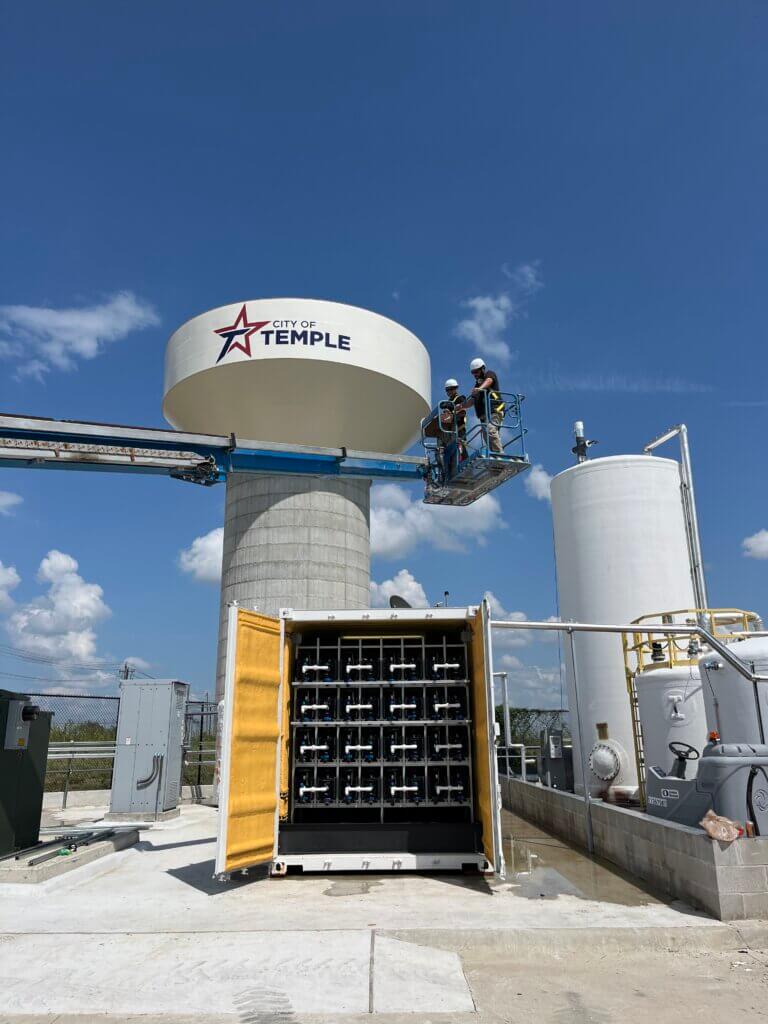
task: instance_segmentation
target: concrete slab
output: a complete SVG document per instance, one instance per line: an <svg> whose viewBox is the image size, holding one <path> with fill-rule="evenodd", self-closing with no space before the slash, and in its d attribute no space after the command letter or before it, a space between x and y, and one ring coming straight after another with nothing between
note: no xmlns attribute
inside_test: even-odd
<svg viewBox="0 0 768 1024"><path fill-rule="evenodd" d="M471 993L464 976L460 957L456 954L390 938L376 936L373 949L372 1010L377 1013L450 1013L473 1012L475 1008Z"/></svg>
<svg viewBox="0 0 768 1024"><path fill-rule="evenodd" d="M484 963L520 977L523 963L533 973L555 960L566 965L592 955L594 968L626 951L663 958L700 948L722 957L746 943L740 932L680 905L657 898L609 866L595 862L555 838L505 814L504 831L510 874L505 882L458 875L318 875L268 879L255 872L226 886L212 880L216 811L206 806L187 806L179 818L142 831L139 844L40 885L0 885L0 958L3 974L0 1019L40 1021L58 1013L57 1024L99 1016L100 1020L227 1022L355 1023L375 1015L379 1024L425 1021L446 1024L522 1019L513 998L502 985L498 1002L480 1007L479 984L465 978L468 963L483 985L494 987L483 968ZM563 1014L569 1005L563 990L556 1004ZM83 808L69 814L85 825ZM546 1016L539 1005L540 1021L567 1019Z"/></svg>
<svg viewBox="0 0 768 1024"><path fill-rule="evenodd" d="M323 934L287 931L280 934L250 933L246 935L231 933L140 935L119 934L79 935L76 942L63 942L58 935L7 935L2 943L4 1013L63 1013L123 1015L136 1014L260 1013L286 1011L299 1013L344 1014L369 1012L370 934L366 931L331 931Z"/></svg>
<svg viewBox="0 0 768 1024"><path fill-rule="evenodd" d="M62 849L58 855L40 863L30 863L38 857L52 851L41 849L39 853L31 852L21 859L0 861L0 884L38 884L67 873L113 853L135 845L139 839L139 831L131 828L111 837L80 847L73 851Z"/></svg>

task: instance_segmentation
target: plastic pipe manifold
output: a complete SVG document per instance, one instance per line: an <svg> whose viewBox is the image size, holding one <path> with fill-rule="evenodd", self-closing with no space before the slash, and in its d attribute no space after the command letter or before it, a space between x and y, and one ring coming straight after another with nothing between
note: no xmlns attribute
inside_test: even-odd
<svg viewBox="0 0 768 1024"><path fill-rule="evenodd" d="M436 744L434 749L439 751L440 750L444 750L463 749L463 744L459 743Z"/></svg>
<svg viewBox="0 0 768 1024"><path fill-rule="evenodd" d="M372 664L364 664L360 664L352 665L347 665L345 671L348 673L355 670L372 670Z"/></svg>
<svg viewBox="0 0 768 1024"><path fill-rule="evenodd" d="M460 663L443 663L441 664L435 664L431 667L436 670L449 669L460 669Z"/></svg>
<svg viewBox="0 0 768 1024"><path fill-rule="evenodd" d="M464 788L463 785L443 785L441 786L436 786L435 791L439 793L440 792L459 791L463 792Z"/></svg>
<svg viewBox="0 0 768 1024"><path fill-rule="evenodd" d="M393 794L396 792L418 792L419 786L390 786L390 793Z"/></svg>
<svg viewBox="0 0 768 1024"><path fill-rule="evenodd" d="M372 710L373 706L370 702L366 704L346 704L346 711L359 710Z"/></svg>
<svg viewBox="0 0 768 1024"><path fill-rule="evenodd" d="M353 792L373 792L374 788L371 784L371 786L346 786L344 792L346 797Z"/></svg>
<svg viewBox="0 0 768 1024"><path fill-rule="evenodd" d="M311 671L326 671L329 669L329 665L323 665L317 664L315 665L303 665L301 671L304 673Z"/></svg>
<svg viewBox="0 0 768 1024"><path fill-rule="evenodd" d="M300 709L302 713L309 710L328 710L329 706L328 704L302 704Z"/></svg>
<svg viewBox="0 0 768 1024"><path fill-rule="evenodd" d="M300 746L300 753L302 754L308 751L328 750L328 744L315 744L313 745L304 745Z"/></svg>
<svg viewBox="0 0 768 1024"><path fill-rule="evenodd" d="M448 709L454 709L461 708L461 704L457 702L447 702L445 703L435 703L433 706L435 710Z"/></svg>
<svg viewBox="0 0 768 1024"><path fill-rule="evenodd" d="M391 744L390 747L391 752L398 750L418 750L418 744L414 743L412 744Z"/></svg>
<svg viewBox="0 0 768 1024"><path fill-rule="evenodd" d="M414 703L408 703L390 704L390 711L399 710L399 709L406 710L413 710L417 709L417 705L414 701Z"/></svg>
<svg viewBox="0 0 768 1024"><path fill-rule="evenodd" d="M328 791L328 786L300 786L299 791L299 795L302 796L306 793L311 793L316 792L320 793Z"/></svg>
<svg viewBox="0 0 768 1024"><path fill-rule="evenodd" d="M390 664L390 670L415 670L416 666L416 663L402 663L396 664L392 663L394 664Z"/></svg>
<svg viewBox="0 0 768 1024"><path fill-rule="evenodd" d="M345 746L345 752L348 753L355 750L362 751L369 751L373 749L372 745L353 745L349 744Z"/></svg>

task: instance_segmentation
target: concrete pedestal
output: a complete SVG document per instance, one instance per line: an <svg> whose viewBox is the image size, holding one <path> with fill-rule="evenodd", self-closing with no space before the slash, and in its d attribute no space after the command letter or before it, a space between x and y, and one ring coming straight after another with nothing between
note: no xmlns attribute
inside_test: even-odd
<svg viewBox="0 0 768 1024"><path fill-rule="evenodd" d="M275 616L282 606L300 609L347 609L368 608L370 599L370 481L290 476L256 477L246 474L231 474L227 480L216 695L219 700L223 690L224 657L226 648L227 604L235 599L242 606Z"/></svg>

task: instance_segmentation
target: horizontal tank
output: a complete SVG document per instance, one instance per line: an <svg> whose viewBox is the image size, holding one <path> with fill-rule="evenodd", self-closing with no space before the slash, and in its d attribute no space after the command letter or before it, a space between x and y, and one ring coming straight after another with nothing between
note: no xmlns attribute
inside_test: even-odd
<svg viewBox="0 0 768 1024"><path fill-rule="evenodd" d="M696 664L672 666L650 666L635 677L639 715L642 729L644 758L647 767L656 767L668 775L677 759L669 748L670 743L680 743L694 747L700 756L707 741L707 722L700 673ZM685 775L690 779L696 775L698 761L690 761Z"/></svg>
<svg viewBox="0 0 768 1024"><path fill-rule="evenodd" d="M695 607L677 461L644 455L625 455L585 461L555 476L551 488L560 615L562 620L625 625L638 617L662 610ZM621 636L617 635L578 633L574 638L579 689L578 702L591 793L631 798L638 790L636 759ZM574 729L574 774L577 793L584 790L578 730ZM571 712L577 711L573 667L566 648L565 663Z"/></svg>
<svg viewBox="0 0 768 1024"><path fill-rule="evenodd" d="M717 731L723 743L763 744L768 736L768 683L752 683L715 653L708 653L699 659L707 721L710 729ZM735 641L728 648L756 674L768 675L768 637L758 636Z"/></svg>

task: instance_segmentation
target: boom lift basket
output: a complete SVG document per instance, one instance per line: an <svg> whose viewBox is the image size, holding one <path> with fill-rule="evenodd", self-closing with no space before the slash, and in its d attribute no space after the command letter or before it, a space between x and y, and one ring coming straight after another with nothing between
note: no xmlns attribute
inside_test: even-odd
<svg viewBox="0 0 768 1024"><path fill-rule="evenodd" d="M526 430L523 425L521 407L524 396L511 393L499 393L495 398L485 392L482 397L484 407L474 426L461 428L452 401L442 400L422 422L422 443L427 457L425 503L461 506L470 504L506 481L531 467L524 445Z"/></svg>

